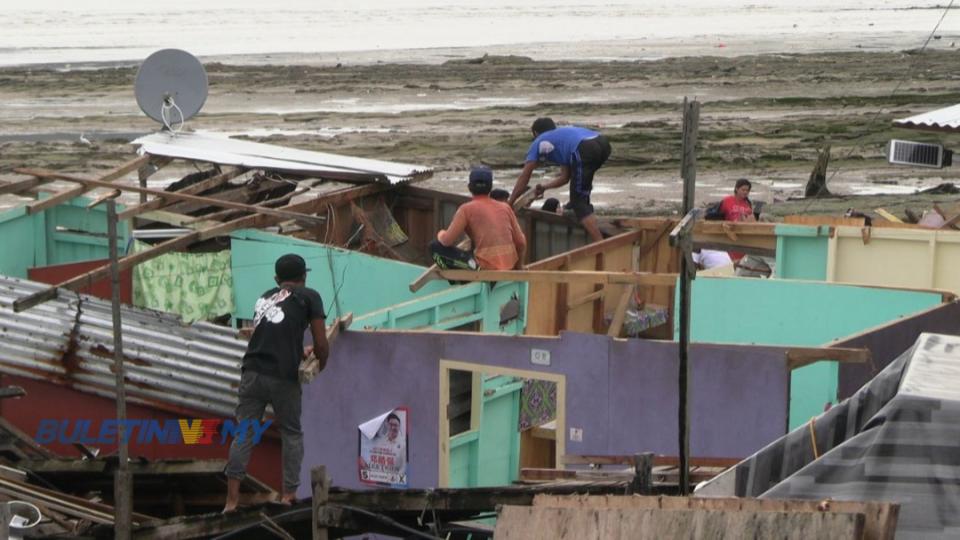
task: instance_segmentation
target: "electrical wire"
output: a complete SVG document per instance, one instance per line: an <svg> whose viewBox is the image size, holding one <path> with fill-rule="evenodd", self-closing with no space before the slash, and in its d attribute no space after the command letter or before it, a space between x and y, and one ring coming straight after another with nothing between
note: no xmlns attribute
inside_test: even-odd
<svg viewBox="0 0 960 540"><path fill-rule="evenodd" d="M179 106L175 102L174 98L172 96L165 98L161 106L161 118L164 125L167 130L173 133L179 133L183 126L185 121L183 113ZM170 121L167 117L167 112L171 109L175 109L179 115L180 119L179 125L177 129L173 129Z"/></svg>

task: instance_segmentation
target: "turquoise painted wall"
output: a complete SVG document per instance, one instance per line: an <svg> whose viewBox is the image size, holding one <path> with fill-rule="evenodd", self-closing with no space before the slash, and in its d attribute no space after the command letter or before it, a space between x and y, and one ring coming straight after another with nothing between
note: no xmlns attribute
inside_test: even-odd
<svg viewBox="0 0 960 540"><path fill-rule="evenodd" d="M431 281L416 293L410 293L408 285L423 273L423 267L336 248L313 242L254 230L241 230L231 234L232 267L236 309L234 318L252 319L254 303L260 295L274 285L274 260L286 253L296 253L303 256L311 270L306 284L317 290L324 300L328 318L340 315L336 303L344 313L351 312L358 327L383 328L413 328L431 326L443 329L452 328L479 320L483 331L492 332L521 333L525 324L526 284L502 283L491 289L487 283L476 283L453 287L443 280ZM521 320L500 329L499 324L499 307L515 294L523 306Z"/></svg>
<svg viewBox="0 0 960 540"><path fill-rule="evenodd" d="M781 224L776 226L775 231L777 238L775 273L777 278L790 279L816 280L821 281L826 280L829 232L829 227L794 225L787 225Z"/></svg>
<svg viewBox="0 0 960 540"><path fill-rule="evenodd" d="M0 260L0 274L13 277L27 278L27 268L107 258L109 256L105 205L99 205L92 209L85 209L92 199L80 197L33 215L28 215L25 207L19 207L0 213L0 238L3 238L4 252ZM125 251L129 237L128 223L122 222L118 225L120 251ZM123 210L122 206L118 205L118 211Z"/></svg>
<svg viewBox="0 0 960 540"><path fill-rule="evenodd" d="M814 282L744 278L715 278L699 277L692 283L691 340L700 342L822 347L832 341L937 305L942 301L939 294L924 292L891 290ZM837 363L821 362L794 371L791 380L790 429L799 426L823 411L825 404L835 402L838 376Z"/></svg>
<svg viewBox="0 0 960 540"><path fill-rule="evenodd" d="M512 484L518 479L520 442L519 425L520 395L523 384L522 380L506 376L487 377L480 373L473 375L484 377L483 387L482 410L472 412L480 415L479 428L450 437L449 487L503 486Z"/></svg>

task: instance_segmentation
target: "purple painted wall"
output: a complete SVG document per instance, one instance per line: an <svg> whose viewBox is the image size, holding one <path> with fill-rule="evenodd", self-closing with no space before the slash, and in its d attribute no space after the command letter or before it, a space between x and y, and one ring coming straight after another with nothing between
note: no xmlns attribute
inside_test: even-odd
<svg viewBox="0 0 960 540"><path fill-rule="evenodd" d="M839 371L838 397L842 400L852 395L904 351L911 347L922 332L960 335L960 303L952 302L877 328L852 338L838 341L834 346L843 347L865 347L872 352L872 364L840 364Z"/></svg>
<svg viewBox="0 0 960 540"><path fill-rule="evenodd" d="M583 442L566 441L567 454L630 454L643 451L677 455L677 344L670 342L639 340L615 340L592 334L563 333L560 338L546 338L447 333L377 332L345 332L335 341L328 368L304 390L303 425L305 436L305 455L300 496L309 496L309 468L324 463L337 486L359 488L356 465L358 424L396 406L408 406L410 413L409 475L412 488L435 487L438 482L439 359L452 360L565 375L567 392L566 427L583 428ZM786 432L789 379L783 348L728 345L694 345L691 354L693 399L692 403L691 452L698 457L745 457ZM529 361L532 347L551 351L551 366L536 366Z"/></svg>

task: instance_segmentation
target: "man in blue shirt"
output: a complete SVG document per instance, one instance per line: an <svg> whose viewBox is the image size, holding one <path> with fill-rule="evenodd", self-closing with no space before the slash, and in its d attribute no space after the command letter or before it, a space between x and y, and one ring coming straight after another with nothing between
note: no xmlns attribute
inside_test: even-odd
<svg viewBox="0 0 960 540"><path fill-rule="evenodd" d="M611 152L611 147L606 137L597 132L584 128L573 126L557 127L551 118L539 118L532 124L532 131L535 138L527 153L523 169L518 177L509 201L511 205L526 190L532 173L538 164L544 161L561 166L560 173L552 180L543 184L538 184L534 187L539 197L545 190L561 187L570 182L570 199L565 208L572 210L590 237L592 241L600 241L603 237L599 228L590 199L594 174L607 160Z"/></svg>

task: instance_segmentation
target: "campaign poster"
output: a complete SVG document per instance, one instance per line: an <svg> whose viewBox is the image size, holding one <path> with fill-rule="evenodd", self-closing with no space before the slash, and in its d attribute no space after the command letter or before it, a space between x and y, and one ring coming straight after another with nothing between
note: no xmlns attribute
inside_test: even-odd
<svg viewBox="0 0 960 540"><path fill-rule="evenodd" d="M408 420L408 410L404 407L399 407L358 425L359 449L358 465L360 481L367 484L401 488L409 487L408 476L408 443L409 439Z"/></svg>

